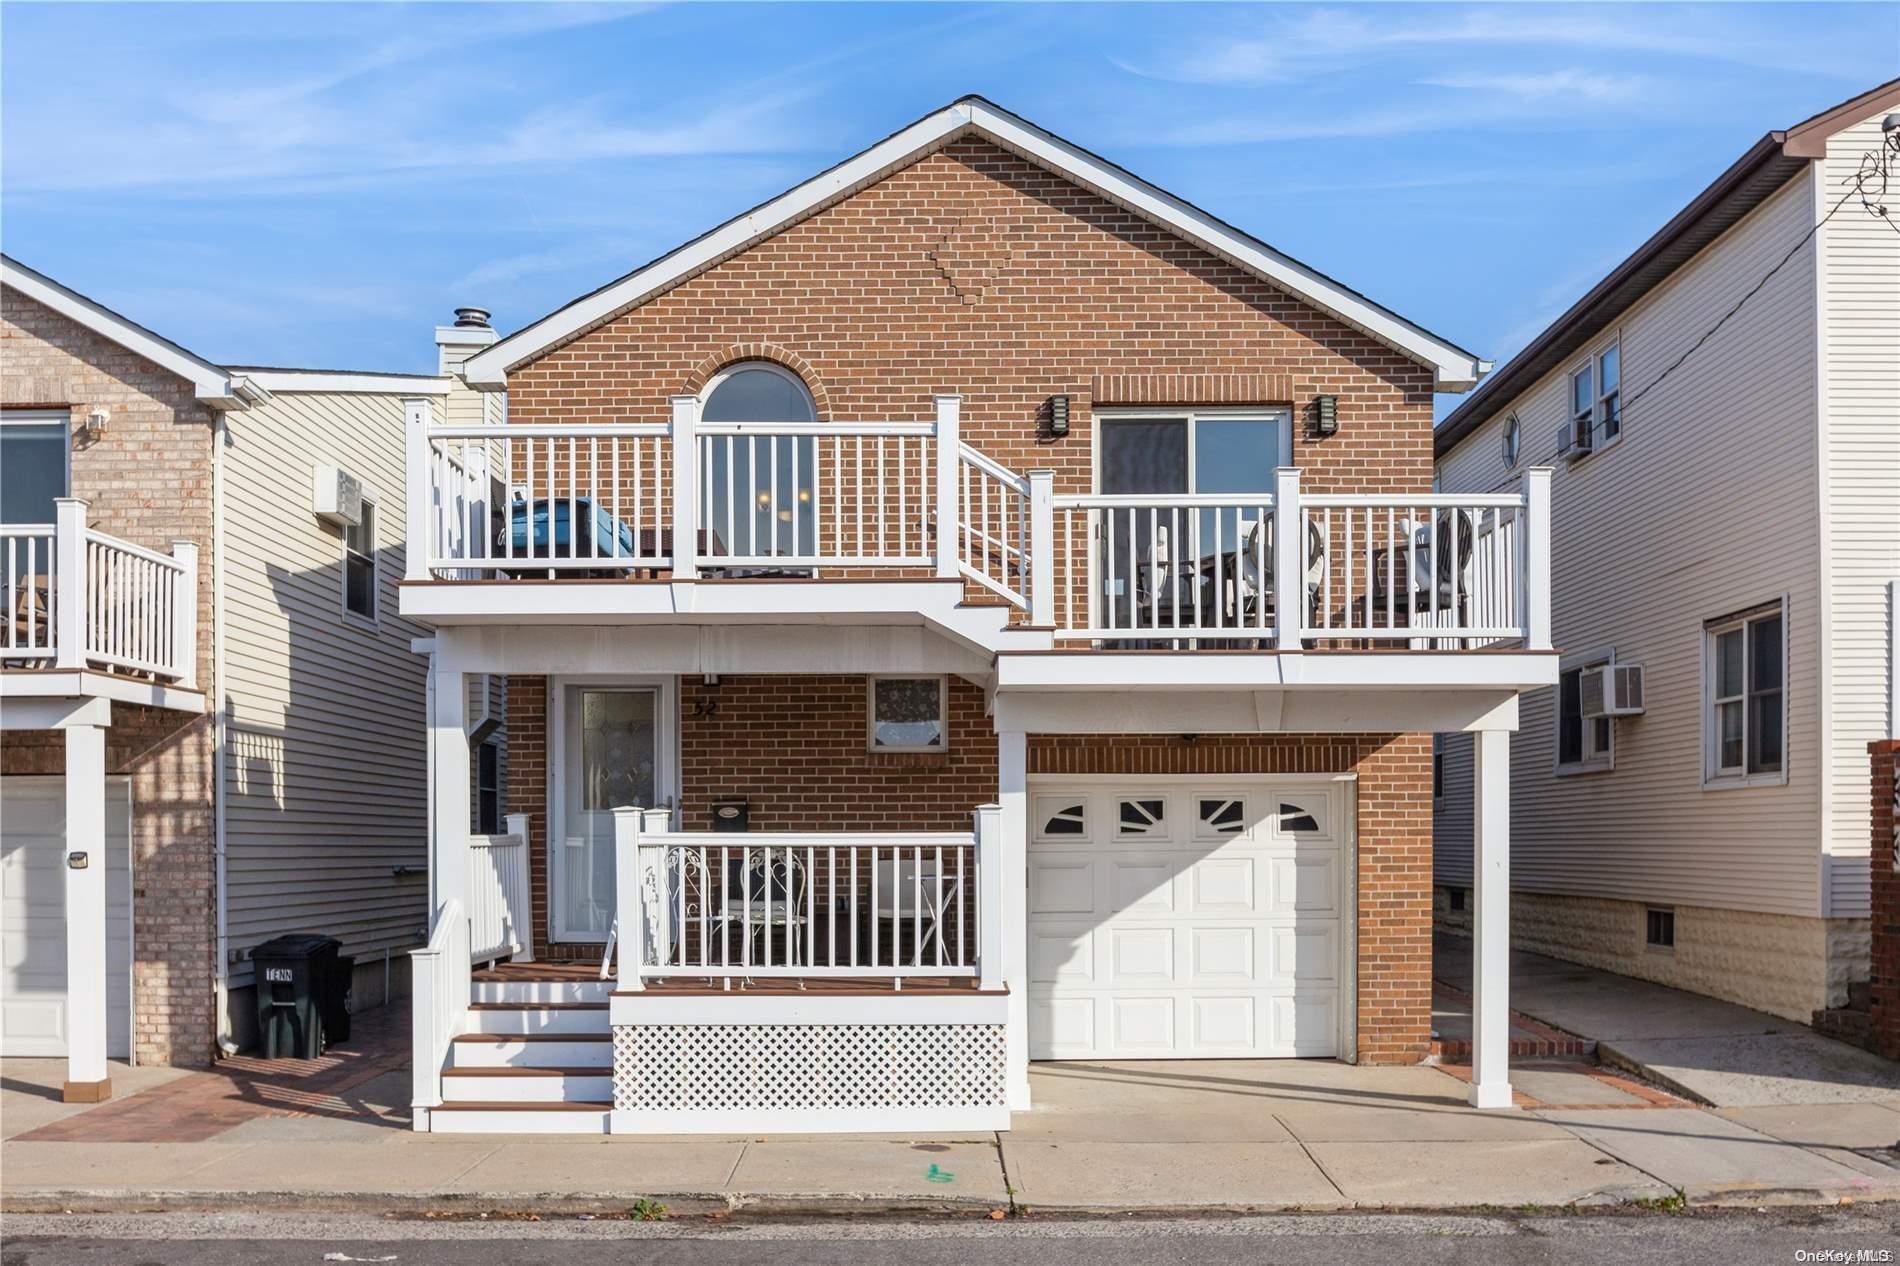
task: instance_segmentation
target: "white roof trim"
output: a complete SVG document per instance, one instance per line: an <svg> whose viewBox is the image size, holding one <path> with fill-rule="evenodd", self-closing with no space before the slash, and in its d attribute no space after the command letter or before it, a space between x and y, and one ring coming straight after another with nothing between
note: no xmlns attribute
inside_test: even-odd
<svg viewBox="0 0 1900 1266"><path fill-rule="evenodd" d="M220 408L242 408L260 398L245 378L205 361L190 352L7 256L0 255L0 281L30 298L192 383L196 397Z"/></svg>
<svg viewBox="0 0 1900 1266"><path fill-rule="evenodd" d="M1266 280L1433 369L1438 391L1468 391L1491 365L1170 194L980 98L966 98L915 123L830 170L664 256L637 271L542 318L464 362L464 375L470 386L504 388L508 370L576 336L699 271L876 180L920 154L967 132L975 133L1120 204Z"/></svg>
<svg viewBox="0 0 1900 1266"><path fill-rule="evenodd" d="M448 378L360 372L255 368L238 371L249 381L271 393L329 393L410 396L435 396L448 394L452 388L452 380Z"/></svg>

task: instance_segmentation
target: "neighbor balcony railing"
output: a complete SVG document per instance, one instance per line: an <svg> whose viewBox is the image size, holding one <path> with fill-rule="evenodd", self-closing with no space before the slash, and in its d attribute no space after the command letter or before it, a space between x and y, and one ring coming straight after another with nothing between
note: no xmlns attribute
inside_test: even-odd
<svg viewBox="0 0 1900 1266"><path fill-rule="evenodd" d="M931 833L690 833L670 831L668 810L616 809L616 955L619 989L634 992L656 977L719 980L790 978L888 978L896 988L913 978L968 978L984 988L1000 988L1002 871L994 855L1001 842L999 808L977 808L972 831Z"/></svg>
<svg viewBox="0 0 1900 1266"><path fill-rule="evenodd" d="M1514 493L1438 495L1311 493L1294 467L1275 471L1271 492L1054 496L1051 471L1016 472L960 440L959 397L943 396L932 422L703 424L694 397L677 397L668 424L434 426L422 401L411 428L410 578L719 576L962 578L1022 610L1024 624L1051 630L1058 642L1120 648L1171 647L1468 649L1514 642L1549 649L1549 471L1533 469Z"/></svg>
<svg viewBox="0 0 1900 1266"><path fill-rule="evenodd" d="M190 541L174 540L167 555L88 528L86 501L64 497L56 502L54 524L0 525L0 579L4 579L7 628L0 645L0 663L13 667L79 670L93 668L191 688L196 682L197 546Z"/></svg>

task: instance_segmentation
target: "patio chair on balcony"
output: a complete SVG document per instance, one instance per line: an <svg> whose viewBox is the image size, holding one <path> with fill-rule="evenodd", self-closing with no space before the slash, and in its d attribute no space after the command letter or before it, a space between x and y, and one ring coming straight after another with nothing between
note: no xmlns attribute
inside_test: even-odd
<svg viewBox="0 0 1900 1266"><path fill-rule="evenodd" d="M1211 560L1201 566L1204 579L1211 587L1218 577L1224 591L1218 597L1223 622L1241 630L1272 626L1277 620L1277 591L1273 576L1274 554L1270 518L1256 519L1239 549L1222 559L1218 570ZM1326 540L1317 523L1307 522L1307 562L1303 578L1309 619L1315 613L1328 566ZM1233 640L1230 648L1258 648L1258 638Z"/></svg>
<svg viewBox="0 0 1900 1266"><path fill-rule="evenodd" d="M958 962L958 955L949 951L945 943L945 923L961 898L962 884L959 875L942 872L934 862L901 859L876 861L877 897L873 914L880 924L892 925L887 944L891 947L892 965L903 965L900 943L901 930L907 926L913 929L913 958L924 965L938 960L948 965ZM934 947L934 957L924 949L927 944Z"/></svg>
<svg viewBox="0 0 1900 1266"><path fill-rule="evenodd" d="M11 615L12 627L11 649L28 649L51 648L53 639L51 596L53 583L50 574L20 576L16 582L16 595Z"/></svg>
<svg viewBox="0 0 1900 1266"><path fill-rule="evenodd" d="M1468 565L1475 547L1475 525L1471 512L1447 508L1436 513L1436 545L1433 549L1433 521L1402 520L1399 526L1400 537L1411 541L1410 548L1374 550L1372 614L1392 608L1395 627L1431 627L1435 619L1448 624L1463 624L1469 615Z"/></svg>
<svg viewBox="0 0 1900 1266"><path fill-rule="evenodd" d="M744 848L739 856L726 858L723 887L712 907L712 936L724 952L730 929L738 929L745 938L741 947L744 966L803 966L807 928L806 901L809 878L803 861L788 850ZM777 930L783 932L784 954L773 961L768 940Z"/></svg>

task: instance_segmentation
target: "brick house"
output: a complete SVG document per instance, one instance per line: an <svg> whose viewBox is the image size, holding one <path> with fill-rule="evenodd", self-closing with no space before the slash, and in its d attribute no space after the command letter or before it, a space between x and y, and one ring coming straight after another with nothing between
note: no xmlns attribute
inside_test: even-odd
<svg viewBox="0 0 1900 1266"><path fill-rule="evenodd" d="M0 649L0 903L6 957L0 988L0 1053L69 1059L68 1097L93 1100L110 1094L110 1058L196 1066L251 1042L255 1010L248 950L284 931L330 932L356 960L356 1005L373 1005L405 987L407 956L426 926L426 883L399 873L424 865L424 669L408 645L421 630L398 616L394 588L403 568L403 398L421 396L479 417L485 403L451 378L235 368L214 364L26 266L0 256L0 572L8 624ZM493 339L490 329L440 330L444 362ZM312 501L325 476L352 480L360 499L349 506Z"/></svg>
<svg viewBox="0 0 1900 1266"><path fill-rule="evenodd" d="M1432 496L1432 395L1471 388L1488 365L1308 267L984 100L969 97L480 352L460 368L467 386L508 396L505 425L457 426L420 401L411 416L406 615L431 624L434 803L459 804L471 784L460 710L474 680L506 676L509 838L528 845L527 873L511 876L450 812L435 822L432 941L416 964L417 1128L624 1131L1001 1128L1029 1105L1029 1060L1316 1056L1385 1064L1422 1060L1430 1034L1431 733L1469 730L1482 763L1480 935L1476 1103L1505 1106L1506 758L1519 692L1551 683L1543 471L1515 491L1451 499ZM538 959L473 972L466 941L500 918L529 921Z"/></svg>

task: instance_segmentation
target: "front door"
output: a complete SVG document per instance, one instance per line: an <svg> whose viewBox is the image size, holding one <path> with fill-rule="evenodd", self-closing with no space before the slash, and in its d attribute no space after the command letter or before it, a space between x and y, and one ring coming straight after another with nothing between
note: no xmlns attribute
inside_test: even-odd
<svg viewBox="0 0 1900 1266"><path fill-rule="evenodd" d="M551 936L557 941L604 942L613 921L615 889L615 833L613 809L624 806L647 807L671 803L668 763L668 689L659 685L569 685L562 688L561 818L563 826L551 857Z"/></svg>

